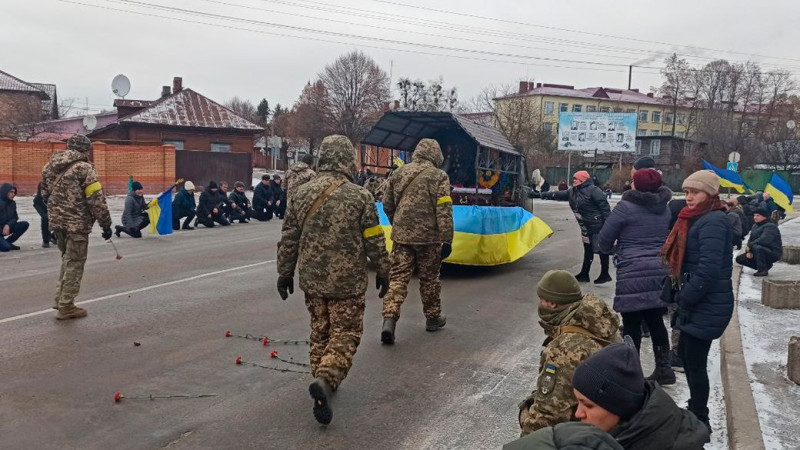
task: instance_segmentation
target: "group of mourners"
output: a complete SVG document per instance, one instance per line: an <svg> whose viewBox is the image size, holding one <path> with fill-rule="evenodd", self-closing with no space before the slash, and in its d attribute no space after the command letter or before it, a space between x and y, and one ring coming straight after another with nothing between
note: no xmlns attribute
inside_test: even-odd
<svg viewBox="0 0 800 450"><path fill-rule="evenodd" d="M776 208L767 193L724 201L719 198L719 177L706 169L692 174L682 182L685 199L672 199L673 192L662 183L662 177L651 157L637 159L632 172L632 183L612 210L604 194L586 171L575 172L570 189L542 194L542 198L568 201L580 228L585 252L582 267L577 276L563 270L546 272L537 286L539 320L547 336L541 356L536 389L519 406L519 423L524 437L505 446L510 449L539 448L645 449L700 449L710 440L708 356L712 341L721 337L732 316L734 301L732 283L733 249L741 249L745 238L750 234L744 249L735 262L758 270L754 275L763 276L781 255L780 232L772 217ZM580 283L589 281L589 271L595 254L600 254L601 272L595 283L610 282L609 265L612 259L617 275L613 309L592 294L583 294ZM661 386L676 384L676 369L684 371L690 395L686 409L680 408ZM639 359L642 336L650 335L656 365L652 375L644 377ZM668 316L672 330L671 337L663 320Z"/></svg>

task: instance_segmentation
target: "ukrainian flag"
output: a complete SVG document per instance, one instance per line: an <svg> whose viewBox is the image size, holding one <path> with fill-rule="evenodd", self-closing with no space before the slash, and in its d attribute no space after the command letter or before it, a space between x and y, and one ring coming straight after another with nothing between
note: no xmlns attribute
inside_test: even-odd
<svg viewBox="0 0 800 450"><path fill-rule="evenodd" d="M451 255L444 261L449 263L474 266L493 266L512 262L524 256L543 240L553 233L550 227L543 221L529 212L519 207L458 206L453 206L454 236ZM383 209L382 203L377 203L380 223L384 230L388 250L392 249L391 232L391 225Z"/></svg>
<svg viewBox="0 0 800 450"><path fill-rule="evenodd" d="M717 168L706 160L702 160L703 169L714 171L719 178L721 187L731 188L735 190L739 193L743 193L750 190L750 189L738 173L730 170Z"/></svg>
<svg viewBox="0 0 800 450"><path fill-rule="evenodd" d="M788 213L792 213L793 209L792 205L793 201L793 194L791 188L787 182L776 173L773 172L770 180L767 184L764 190L765 193L769 193L772 197L775 203L782 208Z"/></svg>
<svg viewBox="0 0 800 450"><path fill-rule="evenodd" d="M148 213L150 221L149 229L150 233L162 235L172 234L173 230L172 225L172 192L174 185L167 190L160 194L157 198L153 199L149 202Z"/></svg>

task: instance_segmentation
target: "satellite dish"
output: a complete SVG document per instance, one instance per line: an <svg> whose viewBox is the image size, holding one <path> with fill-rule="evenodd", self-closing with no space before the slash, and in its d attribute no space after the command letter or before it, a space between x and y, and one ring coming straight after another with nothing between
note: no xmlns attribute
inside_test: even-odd
<svg viewBox="0 0 800 450"><path fill-rule="evenodd" d="M125 75L119 74L112 79L112 89L113 93L119 97L124 98L130 91L131 84L129 79Z"/></svg>
<svg viewBox="0 0 800 450"><path fill-rule="evenodd" d="M89 116L85 116L82 122L84 127L87 131L93 131L97 126L97 120L95 116L93 115L87 115Z"/></svg>
<svg viewBox="0 0 800 450"><path fill-rule="evenodd" d="M796 122L793 120L788 120L786 124L787 128L791 130L795 129L796 125Z"/></svg>

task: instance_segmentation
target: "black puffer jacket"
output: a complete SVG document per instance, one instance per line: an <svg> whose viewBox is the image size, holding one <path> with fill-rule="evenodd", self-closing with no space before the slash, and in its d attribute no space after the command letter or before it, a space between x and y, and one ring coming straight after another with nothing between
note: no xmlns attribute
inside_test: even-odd
<svg viewBox="0 0 800 450"><path fill-rule="evenodd" d="M603 226L611 211L606 195L599 187L595 186L591 180L588 180L577 187L572 187L565 191L558 191L549 193L545 198L550 198L556 200L569 201L570 207L579 219L582 235L587 236L593 235L599 233Z"/></svg>
<svg viewBox="0 0 800 450"><path fill-rule="evenodd" d="M692 413L678 407L669 395L656 382L648 381L645 387L645 400L642 409L628 421L620 424L609 432L626 450L702 450L705 443L710 441L709 431L701 421Z"/></svg>
<svg viewBox="0 0 800 450"><path fill-rule="evenodd" d="M17 212L16 201L8 199L8 195L12 190L16 191L16 189L11 183L4 183L0 188L0 228L8 224L11 229L15 226L19 219Z"/></svg>
<svg viewBox="0 0 800 450"><path fill-rule="evenodd" d="M244 210L249 209L250 205L250 201L247 197L245 192L240 193L234 189L229 195L229 201L237 205L240 209Z"/></svg>
<svg viewBox="0 0 800 450"><path fill-rule="evenodd" d="M542 428L531 434L503 446L503 450L623 450L622 446L610 435L594 425L580 422L564 422L551 427Z"/></svg>
<svg viewBox="0 0 800 450"><path fill-rule="evenodd" d="M768 219L760 223L755 224L751 232L747 245L751 249L757 246L765 249L774 255L781 256L782 254L782 238L778 227L772 220Z"/></svg>
<svg viewBox="0 0 800 450"><path fill-rule="evenodd" d="M262 180L254 189L253 200L252 202L253 208L258 210L268 207L267 203L272 201L272 190L270 184L264 184Z"/></svg>
<svg viewBox="0 0 800 450"><path fill-rule="evenodd" d="M219 189L215 192L211 191L211 187L209 186L201 193L196 211L198 216L202 217L206 217L212 214L215 207L219 210L222 206L222 197L219 193Z"/></svg>

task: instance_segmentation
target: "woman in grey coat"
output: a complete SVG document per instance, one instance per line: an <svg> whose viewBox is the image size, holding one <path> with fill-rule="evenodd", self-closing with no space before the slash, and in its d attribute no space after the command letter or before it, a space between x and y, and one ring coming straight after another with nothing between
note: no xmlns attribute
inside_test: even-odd
<svg viewBox="0 0 800 450"><path fill-rule="evenodd" d="M606 221L600 233L600 247L602 252L611 252L615 247L617 275L614 309L622 315L625 334L631 337L638 351L641 345L641 323L646 323L651 335L656 365L656 369L648 379L656 381L662 385L675 384L675 373L670 365L670 341L663 319L667 305L661 298L663 282L668 272L661 259L660 251L670 231L670 211L667 205L673 193L662 184L661 176L655 169L639 169L634 174L633 189L626 191Z"/></svg>
<svg viewBox="0 0 800 450"><path fill-rule="evenodd" d="M134 238L142 238L141 230L148 226L150 223L149 217L147 212L148 206L143 196L143 185L139 182L135 180L132 184L132 189L126 198L122 218L122 226L116 226L116 236L120 237L122 232Z"/></svg>

